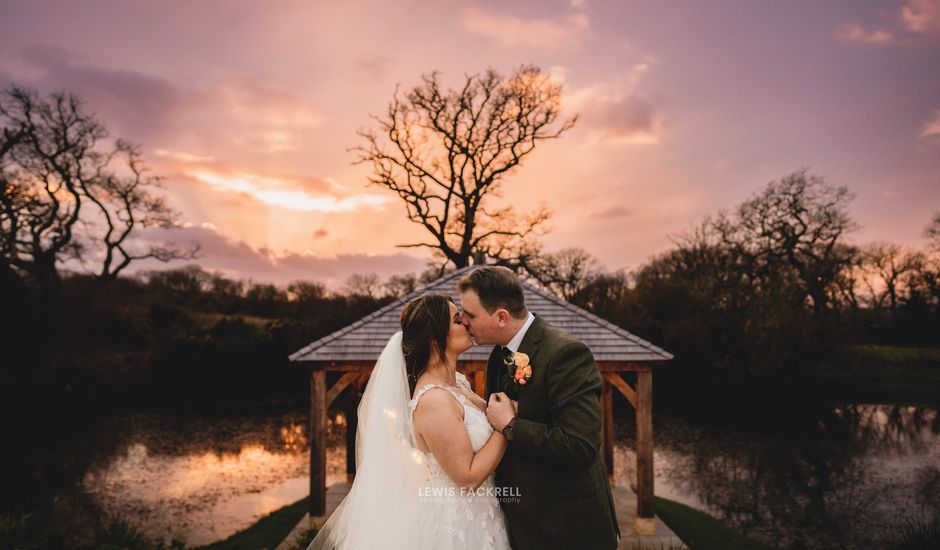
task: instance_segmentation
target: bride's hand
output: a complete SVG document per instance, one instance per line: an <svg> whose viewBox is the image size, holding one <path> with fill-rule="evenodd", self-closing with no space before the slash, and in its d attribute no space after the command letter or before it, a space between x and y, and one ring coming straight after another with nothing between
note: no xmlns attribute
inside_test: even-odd
<svg viewBox="0 0 940 550"><path fill-rule="evenodd" d="M519 407L518 401L513 400L511 401L513 408L514 412L517 416Z"/></svg>

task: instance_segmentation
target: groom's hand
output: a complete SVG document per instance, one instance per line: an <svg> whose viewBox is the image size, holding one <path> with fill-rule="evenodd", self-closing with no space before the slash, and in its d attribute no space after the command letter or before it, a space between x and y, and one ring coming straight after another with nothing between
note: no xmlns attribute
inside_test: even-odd
<svg viewBox="0 0 940 550"><path fill-rule="evenodd" d="M494 429L501 432L503 429L516 414L516 410L510 398L502 392L491 394L486 411L488 421Z"/></svg>

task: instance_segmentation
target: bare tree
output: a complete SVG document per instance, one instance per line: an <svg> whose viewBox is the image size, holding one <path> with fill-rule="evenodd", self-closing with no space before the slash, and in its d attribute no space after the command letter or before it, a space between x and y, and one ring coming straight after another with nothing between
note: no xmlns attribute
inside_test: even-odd
<svg viewBox="0 0 940 550"><path fill-rule="evenodd" d="M294 281L288 285L287 290L289 300L302 302L307 301L315 301L324 299L327 295L326 287L322 283L307 281Z"/></svg>
<svg viewBox="0 0 940 550"><path fill-rule="evenodd" d="M924 231L924 237L928 239L928 247L930 251L940 254L940 212L937 212L932 219L930 223Z"/></svg>
<svg viewBox="0 0 940 550"><path fill-rule="evenodd" d="M378 275L374 273L354 273L347 278L345 282L345 289L349 295L360 296L375 298L379 297L380 281Z"/></svg>
<svg viewBox="0 0 940 550"><path fill-rule="evenodd" d="M426 247L435 250L442 269L451 264L457 268L469 265L472 259L491 258L504 265L524 268L538 252L537 238L543 234L550 213L544 205L530 213L521 214L511 205L496 207L490 199L499 196L503 182L542 141L557 138L574 126L577 117L560 120L561 86L534 66L524 65L505 78L493 70L466 76L462 88L443 90L439 71L423 75L421 83L400 97L397 89L383 117L372 116L378 128L359 130L366 143L351 149L358 154L356 163L371 163L374 172L368 181L394 191L405 204L409 220L423 226L431 236L428 242L402 244L401 247Z"/></svg>
<svg viewBox="0 0 940 550"><path fill-rule="evenodd" d="M917 288L924 297L934 305L940 305L940 211L934 215L924 232L924 236L929 239L917 283Z"/></svg>
<svg viewBox="0 0 940 550"><path fill-rule="evenodd" d="M600 266L596 259L585 250L581 248L572 247L560 250L554 253L542 254L531 263L534 268L534 278L554 293L564 299L569 301L601 272Z"/></svg>
<svg viewBox="0 0 940 550"><path fill-rule="evenodd" d="M832 296L838 294L837 281L841 272L852 265L858 250L844 242L845 235L857 227L848 214L848 205L853 197L846 186L833 187L819 177L809 175L803 169L770 183L760 192L737 207L734 217L720 215L713 224L724 242L734 247L739 255L753 270L755 276L768 282L791 273L799 280L816 313L826 310L830 304Z"/></svg>
<svg viewBox="0 0 940 550"><path fill-rule="evenodd" d="M409 273L401 276L395 275L391 276L383 285L386 295L395 298L400 298L416 290L420 282L418 276L413 273Z"/></svg>
<svg viewBox="0 0 940 550"><path fill-rule="evenodd" d="M896 314L899 305L909 294L915 278L923 268L925 259L922 253L905 250L897 244L879 242L868 245L862 252L862 273L861 282L865 288L872 307L882 308L886 307L892 314Z"/></svg>
<svg viewBox="0 0 940 550"><path fill-rule="evenodd" d="M142 161L139 148L122 140L107 144L108 132L73 94L54 93L45 101L33 91L13 85L0 94L0 121L3 127L3 141L0 147L0 257L3 268L38 284L48 297L58 294L61 264L68 261L91 268L97 281L102 283L112 280L133 261L151 257L162 262L195 257L198 247L185 251L172 244L148 245L133 242L135 231L144 228L167 228L174 225L177 216L155 190L160 187L160 180L151 174Z"/></svg>

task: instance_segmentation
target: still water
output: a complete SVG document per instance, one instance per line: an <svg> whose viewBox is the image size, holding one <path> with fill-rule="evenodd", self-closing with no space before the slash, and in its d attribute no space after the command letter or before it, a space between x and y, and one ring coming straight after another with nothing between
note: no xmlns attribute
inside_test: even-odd
<svg viewBox="0 0 940 550"><path fill-rule="evenodd" d="M718 516L758 539L784 548L840 548L850 545L866 547L893 536L898 525L909 518L940 514L940 416L936 409L909 406L855 405L827 409L782 423L751 430L701 425L682 419L659 416L655 419L655 493ZM254 523L259 517L307 495L309 453L305 412L246 418L137 415L116 419L106 429L115 442L85 475L84 487L103 507L140 525L149 535L167 540L175 536L194 546L220 540ZM617 445L615 449L615 483L632 486L636 477L632 417L617 418ZM339 413L330 421L327 484L345 480L345 420Z"/></svg>
<svg viewBox="0 0 940 550"><path fill-rule="evenodd" d="M198 546L223 539L249 526L261 517L283 506L297 501L309 493L309 451L307 419L302 412L256 417L183 417L167 415L133 415L116 419L103 428L115 440L109 447L115 449L110 457L100 457L84 476L83 487L106 511L136 524L151 538L169 541L174 538L184 540L188 546ZM329 423L328 484L346 480L344 440L345 420L340 414L331 418Z"/></svg>

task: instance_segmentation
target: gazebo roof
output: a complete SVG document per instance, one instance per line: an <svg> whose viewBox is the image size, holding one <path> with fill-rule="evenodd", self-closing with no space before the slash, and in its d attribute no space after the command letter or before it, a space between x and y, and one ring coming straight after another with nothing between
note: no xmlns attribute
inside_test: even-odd
<svg viewBox="0 0 940 550"><path fill-rule="evenodd" d="M579 339L589 347L597 362L608 361L644 363L672 360L672 354L585 310L569 303L523 281L524 294L528 309L548 322ZM456 282L460 277L479 266L469 266L449 273L368 315L352 324L307 345L290 356L291 362L373 361L377 359L388 340L400 327L400 313L403 306L412 299L429 291L451 295L459 305L459 294L456 289ZM476 345L461 356L461 360L486 360L492 349L492 345Z"/></svg>

